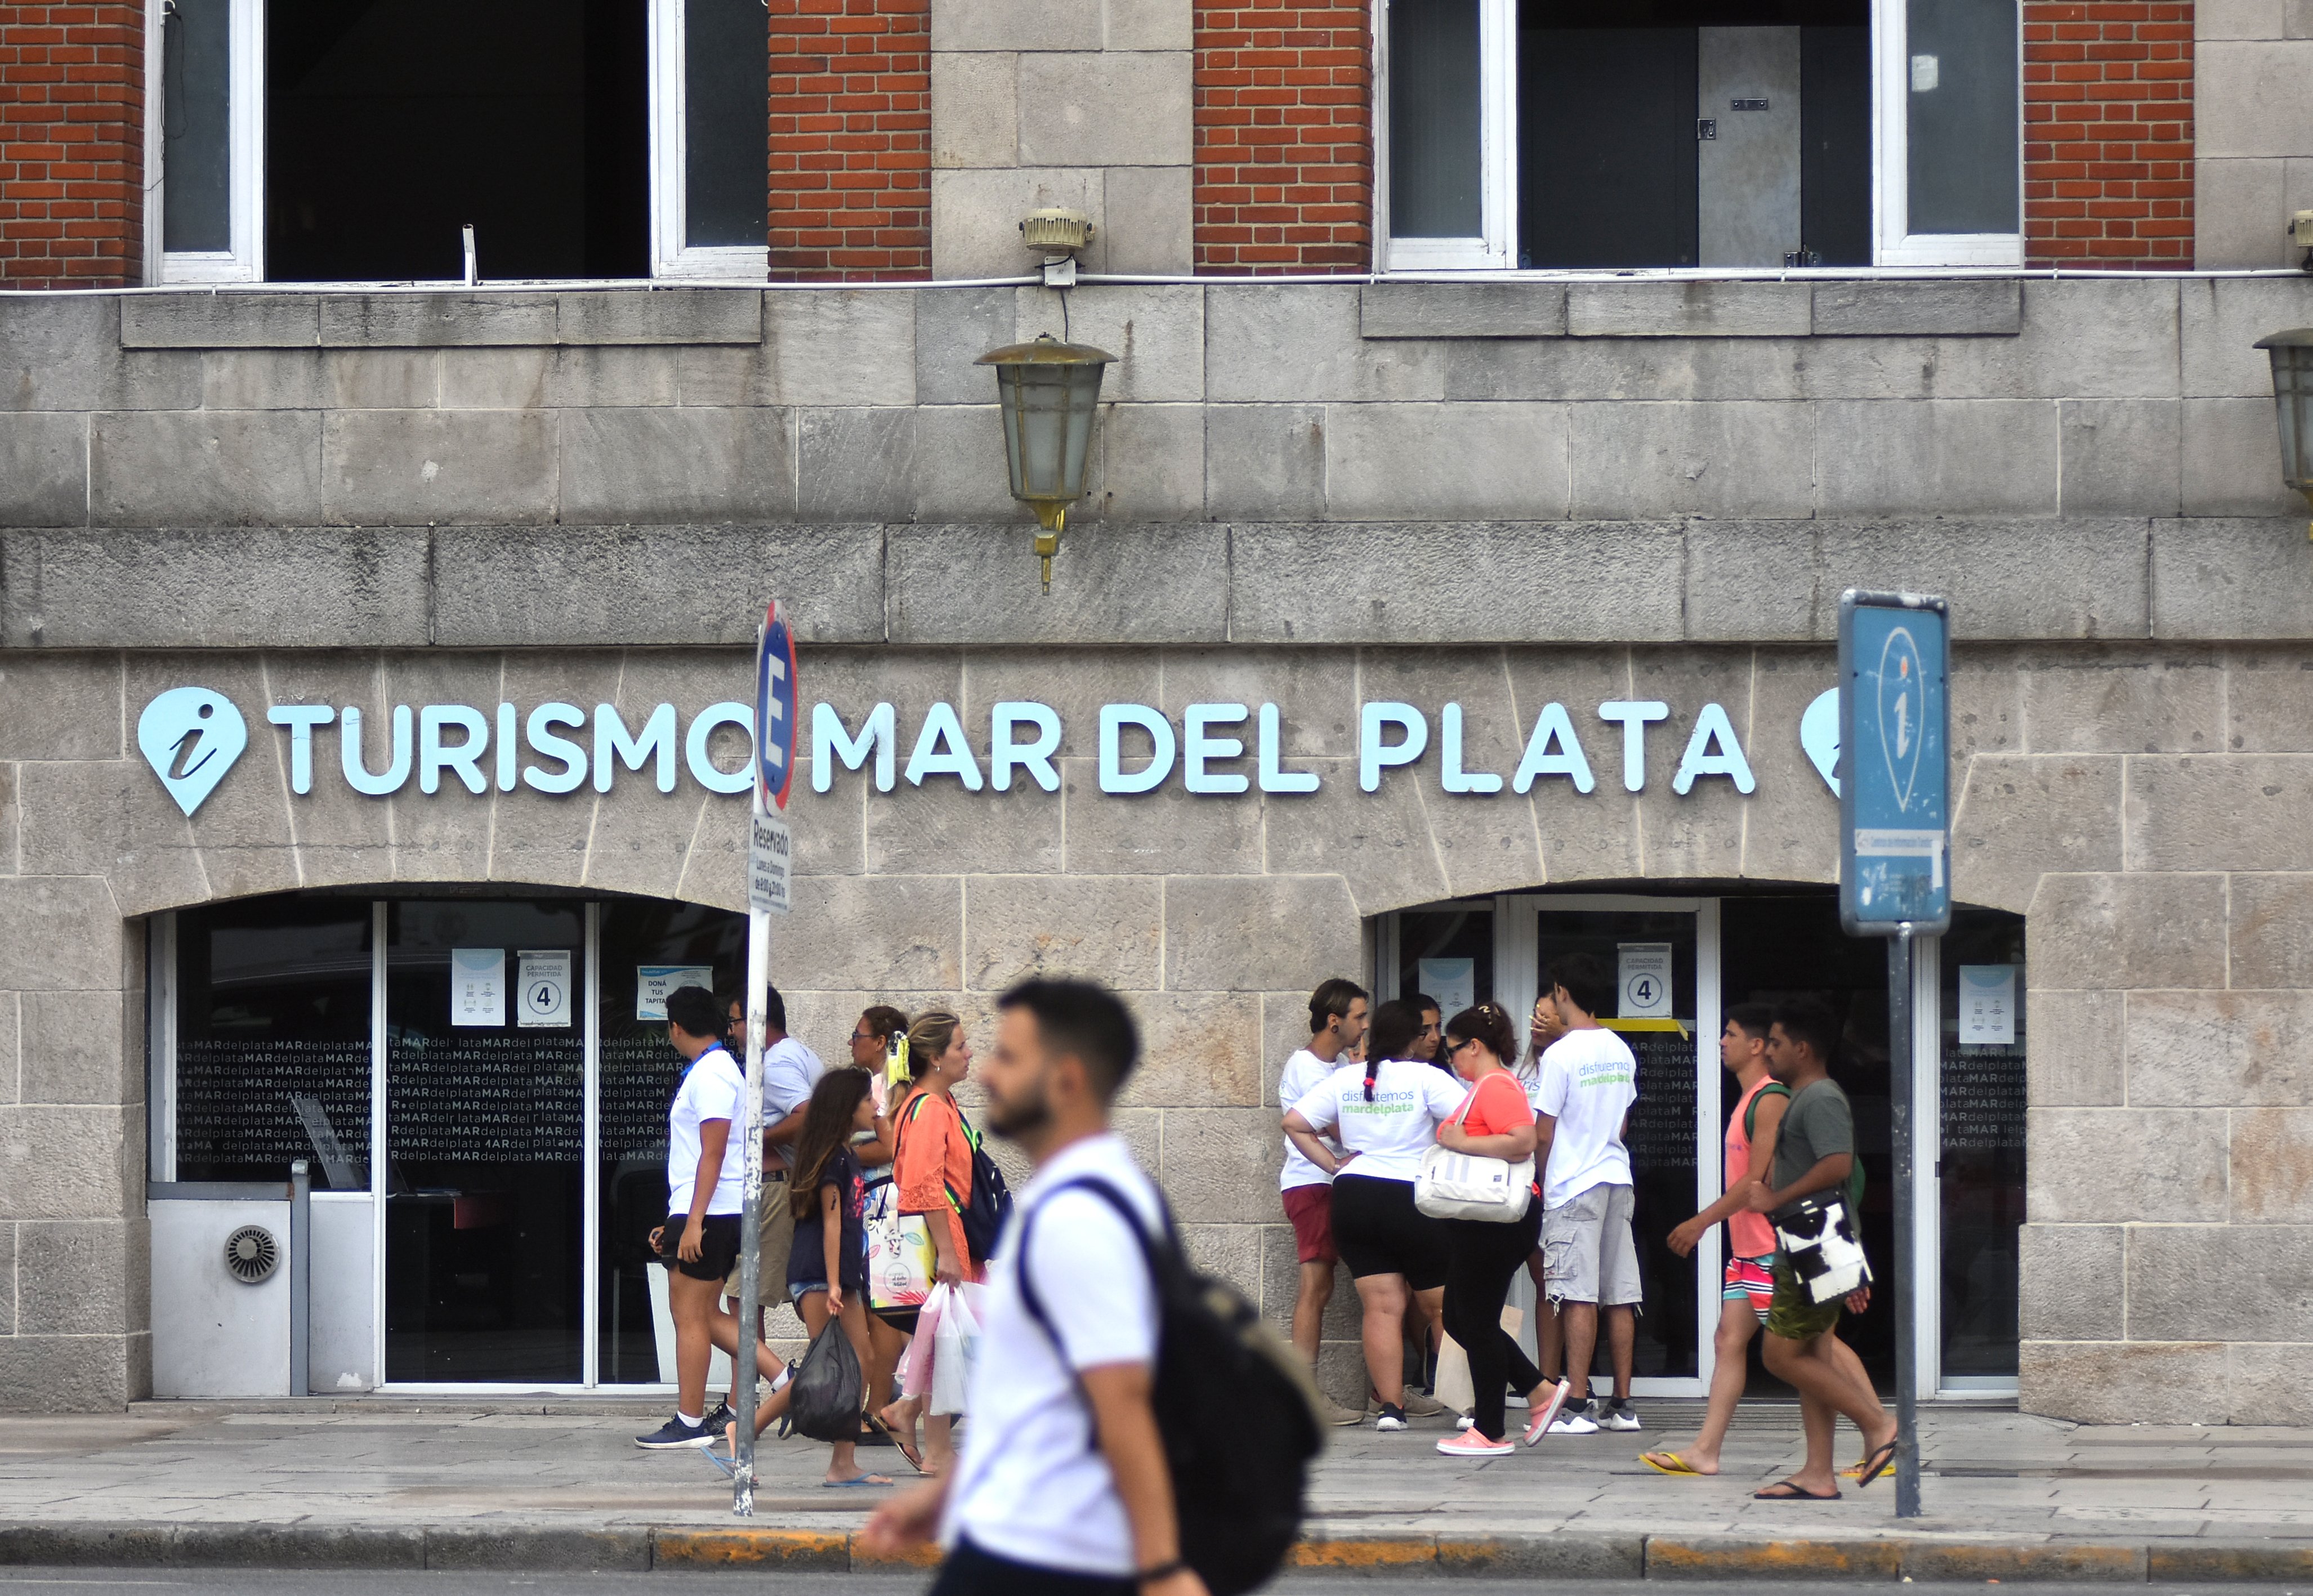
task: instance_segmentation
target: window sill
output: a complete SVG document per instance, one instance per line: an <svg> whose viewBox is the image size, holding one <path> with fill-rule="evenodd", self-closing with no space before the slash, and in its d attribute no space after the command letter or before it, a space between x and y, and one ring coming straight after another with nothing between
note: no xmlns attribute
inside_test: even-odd
<svg viewBox="0 0 2313 1596"><path fill-rule="evenodd" d="M1897 276L1817 270L1746 276L1699 273L1532 274L1478 280L1383 279L1360 289L1360 334L1367 339L1429 338L1930 337L2014 337L2021 330L2020 279L2017 275L1933 274Z"/></svg>
<svg viewBox="0 0 2313 1596"><path fill-rule="evenodd" d="M133 294L121 300L121 344L128 348L326 348L480 346L754 346L761 342L761 287L755 285L664 287L638 283L629 287L471 290L462 286L255 285L226 291Z"/></svg>

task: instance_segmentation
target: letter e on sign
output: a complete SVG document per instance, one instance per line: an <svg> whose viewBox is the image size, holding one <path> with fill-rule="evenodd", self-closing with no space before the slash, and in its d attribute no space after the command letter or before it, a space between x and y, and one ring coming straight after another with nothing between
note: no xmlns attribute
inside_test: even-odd
<svg viewBox="0 0 2313 1596"><path fill-rule="evenodd" d="M784 810L791 789L797 721L796 666L793 638L775 599L767 607L765 625L760 633L756 667L756 741L758 751L758 781L762 808Z"/></svg>

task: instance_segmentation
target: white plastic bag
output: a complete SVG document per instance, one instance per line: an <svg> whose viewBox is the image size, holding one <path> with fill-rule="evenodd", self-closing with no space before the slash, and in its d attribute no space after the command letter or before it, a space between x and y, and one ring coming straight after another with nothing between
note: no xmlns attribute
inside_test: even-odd
<svg viewBox="0 0 2313 1596"><path fill-rule="evenodd" d="M950 1306L954 1289L943 1283L935 1283L921 1304L914 1329L900 1366L902 1397L909 1398L925 1397L930 1392L937 1326Z"/></svg>
<svg viewBox="0 0 2313 1596"><path fill-rule="evenodd" d="M966 1399L980 1345L981 1320L977 1297L981 1287L968 1285L954 1288L935 1330L928 1413L955 1415L966 1412Z"/></svg>

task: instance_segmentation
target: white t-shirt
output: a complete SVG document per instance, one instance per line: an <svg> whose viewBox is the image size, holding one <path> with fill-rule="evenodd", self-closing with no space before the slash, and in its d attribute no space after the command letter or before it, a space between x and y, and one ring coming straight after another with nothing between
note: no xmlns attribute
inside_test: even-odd
<svg viewBox="0 0 2313 1596"><path fill-rule="evenodd" d="M1422 1060L1384 1060L1376 1068L1372 1101L1365 1100L1365 1065L1352 1063L1340 1066L1293 1106L1315 1130L1334 1129L1342 1147L1357 1156L1342 1167L1341 1174L1412 1182L1418 1175L1422 1153L1436 1142L1436 1127L1456 1110L1467 1091L1464 1082Z"/></svg>
<svg viewBox="0 0 2313 1596"><path fill-rule="evenodd" d="M744 1074L728 1053L718 1045L699 1056L688 1068L669 1112L668 1214L688 1214L692 1200L694 1182L701 1153L700 1124L708 1119L739 1122L745 1092ZM741 1214L743 1206L743 1133L727 1136L717 1186L710 1195L706 1211L708 1215Z"/></svg>
<svg viewBox="0 0 2313 1596"><path fill-rule="evenodd" d="M805 1108L826 1067L814 1052L795 1038L788 1035L768 1049L764 1055L762 1085L764 1127L767 1130ZM790 1166L793 1143L773 1149L780 1167Z"/></svg>
<svg viewBox="0 0 2313 1596"><path fill-rule="evenodd" d="M1636 1061L1627 1044L1612 1030L1600 1028L1570 1030L1544 1052L1531 1101L1538 1113L1551 1116L1556 1122L1548 1158L1543 1193L1545 1207L1555 1207L1598 1184L1631 1185L1632 1172L1621 1129L1636 1096Z"/></svg>
<svg viewBox="0 0 2313 1596"><path fill-rule="evenodd" d="M961 1536L991 1555L1074 1574L1107 1577L1129 1576L1137 1567L1130 1522L1093 1433L1090 1410L1076 1375L1087 1368L1155 1362L1159 1330L1154 1289L1142 1249L1113 1206L1095 1192L1056 1188L1093 1175L1127 1197L1150 1233L1162 1233L1162 1200L1119 1136L1106 1133L1062 1148L1027 1184L989 1268L978 1355L967 1395L972 1425L942 1526L942 1544L952 1549ZM1018 1285L1021 1269L1029 1270L1052 1330L1030 1316ZM1032 1215L1039 1215L1025 1259L1008 1243Z"/></svg>
<svg viewBox="0 0 2313 1596"><path fill-rule="evenodd" d="M1287 1062L1280 1075L1278 1101L1289 1109L1332 1073L1336 1065L1305 1048L1297 1050ZM1284 1160L1280 1177L1280 1191L1307 1186L1330 1184L1332 1177L1304 1156L1290 1136L1284 1137ZM1338 1155L1341 1149L1337 1142L1327 1136L1326 1143Z"/></svg>

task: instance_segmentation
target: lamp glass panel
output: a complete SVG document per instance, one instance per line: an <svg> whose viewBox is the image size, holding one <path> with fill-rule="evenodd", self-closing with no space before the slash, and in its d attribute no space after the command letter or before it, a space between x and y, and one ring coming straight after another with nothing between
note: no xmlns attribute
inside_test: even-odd
<svg viewBox="0 0 2313 1596"><path fill-rule="evenodd" d="M2279 423L2282 477L2293 487L2307 482L2309 469L2313 469L2313 346L2277 345L2269 350Z"/></svg>

